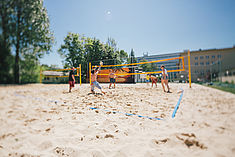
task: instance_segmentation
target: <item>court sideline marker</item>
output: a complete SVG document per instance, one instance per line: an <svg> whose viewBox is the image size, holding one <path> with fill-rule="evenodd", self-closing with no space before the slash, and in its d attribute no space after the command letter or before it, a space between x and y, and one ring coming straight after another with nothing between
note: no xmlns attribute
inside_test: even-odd
<svg viewBox="0 0 235 157"><path fill-rule="evenodd" d="M89 109L95 110L99 110L107 112L118 113L123 114L129 116L136 116L140 118L146 118L152 120L163 120L165 119L152 117L146 116L144 116L136 114L127 113L116 111L112 111L104 109L100 109L95 107L89 107ZM172 114L172 118L174 118L177 111L179 107L179 105L182 99L184 90L182 88L181 90L182 92L178 101L176 105ZM59 102L61 101L53 100L47 100L43 98L33 97L35 98L31 97L30 98L33 99L41 101L39 100L41 100L58 103ZM30 97L25 96L17 93L13 93L17 96L29 98Z"/></svg>
<svg viewBox="0 0 235 157"><path fill-rule="evenodd" d="M179 99L176 105L172 114L172 118L174 118L176 113L178 109L183 96L184 90L181 88L182 93L181 94Z"/></svg>

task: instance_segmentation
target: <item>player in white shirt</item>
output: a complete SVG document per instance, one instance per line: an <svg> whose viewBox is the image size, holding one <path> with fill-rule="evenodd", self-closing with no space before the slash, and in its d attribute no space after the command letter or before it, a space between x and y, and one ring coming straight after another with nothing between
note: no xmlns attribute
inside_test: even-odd
<svg viewBox="0 0 235 157"><path fill-rule="evenodd" d="M167 93L170 93L170 91L168 83L168 77L167 70L166 70L164 65L161 66L162 71L161 82L164 92L166 92L165 89L164 83L166 85L168 90Z"/></svg>

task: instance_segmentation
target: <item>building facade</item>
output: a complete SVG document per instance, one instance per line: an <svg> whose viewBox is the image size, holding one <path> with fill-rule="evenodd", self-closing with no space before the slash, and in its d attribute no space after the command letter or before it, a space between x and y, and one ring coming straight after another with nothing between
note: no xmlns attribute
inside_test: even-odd
<svg viewBox="0 0 235 157"><path fill-rule="evenodd" d="M235 75L235 73L232 73L232 69L234 69L235 67L235 47L230 48L216 49L212 49L202 50L200 49L196 51L190 51L190 55L191 73L191 77L193 82L203 82L218 81L222 81L222 77L228 75ZM182 75L186 76L188 79L188 55L187 51L181 53L181 57L185 57L185 63L186 71L182 72Z"/></svg>
<svg viewBox="0 0 235 157"><path fill-rule="evenodd" d="M170 54L152 55L145 54L141 57L137 57L137 62L142 62L151 61L162 60L172 58L176 58L181 56L181 54L179 53L170 53ZM171 60L162 62L152 63L150 64L153 64L155 68L154 67L154 71L161 71L160 67L163 65L165 66L167 70L172 70L179 69L180 67L180 60L178 59L174 60ZM172 72L167 75L169 75L169 79L170 81L175 80L179 77L179 72ZM135 83L136 82L144 82L145 78L140 76L142 75L136 75ZM155 75L158 76L162 74L160 74ZM146 72L150 72L148 71L143 71Z"/></svg>
<svg viewBox="0 0 235 157"><path fill-rule="evenodd" d="M192 82L200 82L221 81L226 80L226 77L232 78L235 77L235 71L234 73L235 65L235 46L230 48L214 49L198 50L190 51L190 55L191 73ZM170 79L178 81L182 81L187 82L188 80L188 52L187 50L183 52L174 53L170 54L155 55L147 56L149 55L144 55L141 57L137 57L137 61L140 62L143 60L151 61L156 60L171 58L178 57L184 57L185 71L170 73L169 72ZM182 68L182 61L178 60L174 60L174 61L156 63L159 68L161 64L167 65L165 67L169 70L174 69L178 69ZM137 77L137 83L138 81L138 75ZM230 79L228 80L232 80L234 79Z"/></svg>

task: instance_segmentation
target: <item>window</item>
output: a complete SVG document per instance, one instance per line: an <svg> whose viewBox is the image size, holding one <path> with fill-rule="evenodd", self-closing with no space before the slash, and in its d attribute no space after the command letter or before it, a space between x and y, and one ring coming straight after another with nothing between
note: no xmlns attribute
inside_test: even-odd
<svg viewBox="0 0 235 157"><path fill-rule="evenodd" d="M212 66L214 63L214 61L212 61Z"/></svg>
<svg viewBox="0 0 235 157"><path fill-rule="evenodd" d="M200 59L203 59L204 57L205 56L200 56Z"/></svg>
<svg viewBox="0 0 235 157"><path fill-rule="evenodd" d="M209 59L209 56L206 56L206 59Z"/></svg>
<svg viewBox="0 0 235 157"><path fill-rule="evenodd" d="M198 64L198 62L195 62L195 66L199 65Z"/></svg>
<svg viewBox="0 0 235 157"><path fill-rule="evenodd" d="M198 57L195 57L195 60L198 60Z"/></svg>
<svg viewBox="0 0 235 157"><path fill-rule="evenodd" d="M204 62L200 62L200 65L204 65Z"/></svg>
<svg viewBox="0 0 235 157"><path fill-rule="evenodd" d="M204 71L201 71L201 75L204 75Z"/></svg>
<svg viewBox="0 0 235 157"><path fill-rule="evenodd" d="M221 55L217 55L218 58L221 58Z"/></svg>
<svg viewBox="0 0 235 157"><path fill-rule="evenodd" d="M212 59L215 59L215 56L213 54Z"/></svg>
<svg viewBox="0 0 235 157"><path fill-rule="evenodd" d="M206 62L206 65L209 65L209 62Z"/></svg>

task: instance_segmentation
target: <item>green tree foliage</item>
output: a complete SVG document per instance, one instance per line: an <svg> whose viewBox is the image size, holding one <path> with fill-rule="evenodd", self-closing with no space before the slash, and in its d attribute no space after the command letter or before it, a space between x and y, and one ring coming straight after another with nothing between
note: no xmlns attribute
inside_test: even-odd
<svg viewBox="0 0 235 157"><path fill-rule="evenodd" d="M46 10L43 6L43 0L5 0L0 2L1 17L0 28L2 32L1 36L3 36L3 44L5 47L14 49L15 51L14 77L15 83L20 83L20 71L24 71L24 66L19 65L30 58L30 62L33 58L35 61L31 63L36 63L38 58L42 57L44 53L49 53L54 40L53 41L53 36L49 28L49 21ZM24 75L21 79L25 78ZM26 82L23 79L22 82Z"/></svg>
<svg viewBox="0 0 235 157"><path fill-rule="evenodd" d="M110 37L108 37L108 39L106 43L109 47L113 48L115 52L119 49L117 49L117 44L115 40L116 39L114 39Z"/></svg>
<svg viewBox="0 0 235 157"><path fill-rule="evenodd" d="M137 61L136 56L135 58L135 54L133 49L131 49L131 52L128 58L127 62L130 63L136 63Z"/></svg>
<svg viewBox="0 0 235 157"><path fill-rule="evenodd" d="M141 64L140 66L143 70L145 72L152 72L157 70L158 68L156 67L158 66L153 63L148 63L146 64ZM146 61L148 60L144 59L139 62L148 62Z"/></svg>
<svg viewBox="0 0 235 157"><path fill-rule="evenodd" d="M123 63L124 60L122 58L128 56L126 52L123 50L118 51L118 50L114 51L114 47L111 47L107 42L106 44L102 43L99 39L86 37L75 33L68 33L64 40L64 44L62 44L58 51L60 55L64 58L64 64L65 68L68 68L72 66L75 67L79 67L79 64L83 65L82 66L82 71L83 81L85 81L88 74L88 63L91 62L93 66L94 65L98 65L100 61L103 61L105 65L106 64L117 64ZM113 45L116 45L114 39L113 41Z"/></svg>
<svg viewBox="0 0 235 157"><path fill-rule="evenodd" d="M10 52L10 49L5 46L7 45L4 45L3 40L1 35L0 40L0 53L1 51L0 58L0 83L4 83L4 84L8 83L12 83L13 81L13 72L11 67L13 66L14 59Z"/></svg>
<svg viewBox="0 0 235 157"><path fill-rule="evenodd" d="M39 82L40 74L40 66L39 62L36 57L30 54L29 55L25 54L27 55L24 55L24 58L20 60L20 64L23 68L22 67L20 73L21 79L21 83L34 83Z"/></svg>
<svg viewBox="0 0 235 157"><path fill-rule="evenodd" d="M0 43L0 83L9 83L13 82L13 75L12 68L13 64L12 64L14 59L12 55L11 56L10 41L10 24L9 22L11 17L7 15L11 14L12 10L10 6L10 2L9 0L5 0L0 2Z"/></svg>

